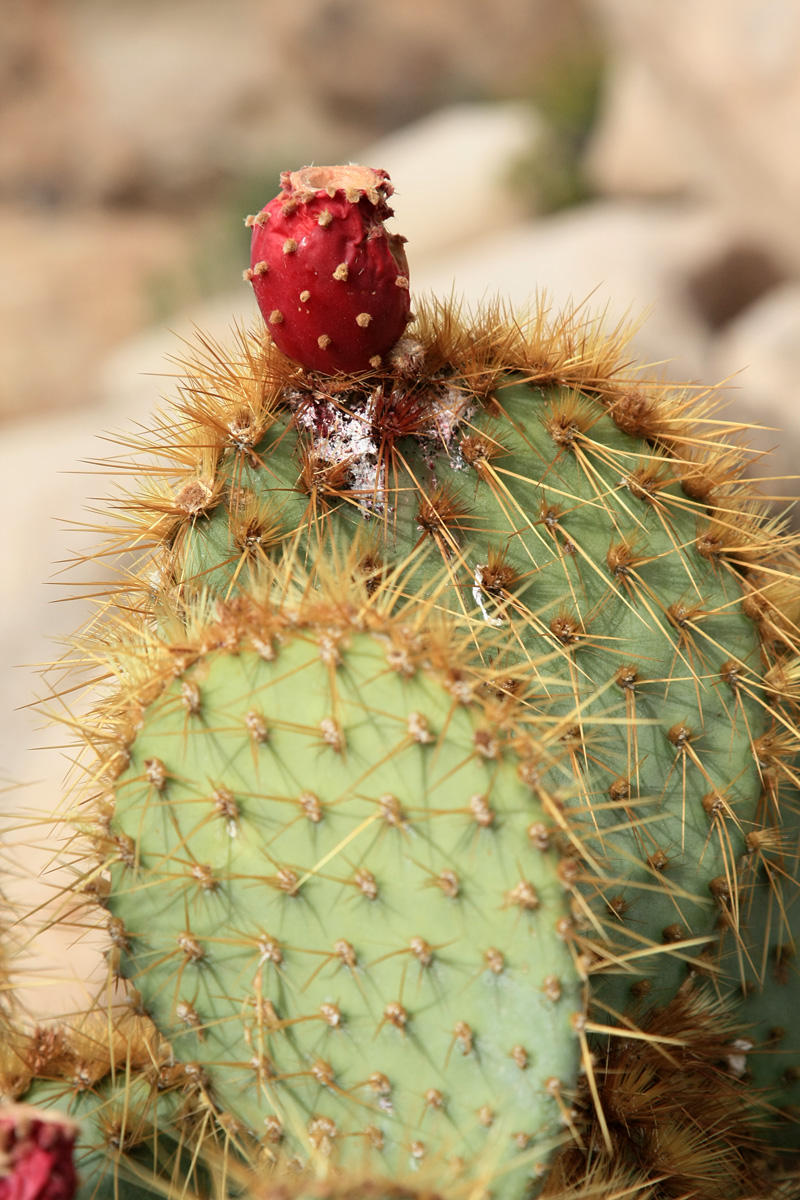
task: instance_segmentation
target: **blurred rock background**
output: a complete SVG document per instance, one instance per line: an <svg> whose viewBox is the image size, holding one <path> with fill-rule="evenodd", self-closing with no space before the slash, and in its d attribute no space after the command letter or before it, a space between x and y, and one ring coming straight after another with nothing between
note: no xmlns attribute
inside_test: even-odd
<svg viewBox="0 0 800 1200"><path fill-rule="evenodd" d="M196 324L222 339L234 318L254 316L249 290L239 282L249 245L241 218L275 194L279 169L311 162L362 160L389 169L396 185L397 228L408 236L413 291L462 294L472 303L498 292L522 307L543 291L556 309L572 301L606 312L608 323L649 314L633 338L636 355L654 374L701 383L728 379L729 418L776 427L752 435L756 450L776 449L752 474L790 476L770 491L788 499L800 490L800 153L800 6L793 0L682 0L659 5L630 0L398 0L170 0L4 0L0 39L0 487L6 518L0 527L0 664L4 713L0 727L0 778L28 785L5 793L8 809L54 807L64 758L28 753L37 740L57 741L23 706L38 689L31 665L59 654L53 640L78 626L87 602L53 603L71 592L52 565L91 544L91 534L67 526L94 519L83 510L109 485L84 462L116 451L97 437L141 419L170 387L168 357Z"/></svg>

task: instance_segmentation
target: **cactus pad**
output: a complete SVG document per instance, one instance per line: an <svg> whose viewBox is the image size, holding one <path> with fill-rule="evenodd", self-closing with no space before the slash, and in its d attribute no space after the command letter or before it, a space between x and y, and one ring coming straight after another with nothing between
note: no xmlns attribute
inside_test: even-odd
<svg viewBox="0 0 800 1200"><path fill-rule="evenodd" d="M168 683L145 709L129 762L114 783L114 812L109 831L112 883L108 902L125 973L179 1057L201 1064L215 1101L249 1132L305 1159L316 1154L364 1166L371 1158L403 1176L426 1158L457 1174L460 1160L506 1170L516 1157L525 1173L540 1171L563 1135L564 1091L575 1083L583 1025L582 985L570 945L569 897L546 833L548 819L533 774L454 664L436 671L402 626L381 632L294 623L277 638L266 609L238 605L203 637L203 653L173 648Z"/></svg>
<svg viewBox="0 0 800 1200"><path fill-rule="evenodd" d="M110 875L112 957L178 1055L202 1078L209 1111L227 1114L226 1137L255 1138L272 1161L360 1178L473 1183L516 1196L568 1131L546 1187L554 1194L735 1195L756 1141L736 1015L727 1002L750 972L748 930L760 907L737 863L744 849L780 847L778 874L796 872L781 814L796 779L800 607L795 552L741 477L744 459L705 400L624 379L615 345L568 318L553 330L539 313L528 331L491 315L469 330L444 305L360 377L299 370L257 335L242 334L232 355L206 341L182 380L180 405L134 446L157 453L143 489L122 498L133 528L113 531L110 551L144 551L124 605L122 643L100 631L89 652L122 685L87 738L109 748L88 774L102 783L98 806L100 865ZM790 893L762 861L767 913L787 929ZM301 600L275 594L273 572L288 548ZM331 556L340 563L333 587L313 574ZM718 956L720 929L734 952Z"/></svg>

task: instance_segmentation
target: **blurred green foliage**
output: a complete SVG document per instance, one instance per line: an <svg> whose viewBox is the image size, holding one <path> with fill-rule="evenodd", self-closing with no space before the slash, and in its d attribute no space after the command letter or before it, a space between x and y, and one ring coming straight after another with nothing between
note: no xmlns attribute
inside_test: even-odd
<svg viewBox="0 0 800 1200"><path fill-rule="evenodd" d="M546 130L527 151L518 157L510 169L509 180L515 191L525 199L532 212L539 214L557 211L586 201L594 194L583 170L583 155L599 111L605 72L605 57L599 41L588 39L579 47L573 47L530 81L526 97L545 122Z"/></svg>

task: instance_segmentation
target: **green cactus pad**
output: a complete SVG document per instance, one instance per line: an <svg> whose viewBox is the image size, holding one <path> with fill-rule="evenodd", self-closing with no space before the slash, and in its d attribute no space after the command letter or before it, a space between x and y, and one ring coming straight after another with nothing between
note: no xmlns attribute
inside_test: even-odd
<svg viewBox="0 0 800 1200"><path fill-rule="evenodd" d="M376 549L365 569L419 555L408 587L460 620L488 659L503 636L502 660L535 675L537 660L549 653L548 714L576 713L570 732L578 800L572 807L603 865L609 926L628 946L594 994L615 1015L647 987L658 1002L669 999L712 935L719 908L738 914L734 867L762 790L755 745L771 719L763 697L761 643L755 622L746 614L742 577L748 554L733 510L717 516L685 492L686 462L621 427L606 399L565 388L532 386L507 373L486 396L438 378L396 389L381 420L408 430L379 453L378 400L356 390L331 397L310 386L285 389L284 405L250 455L233 448L222 455L213 483L214 502L186 526L170 548L171 568L186 590L199 583L225 595L235 592L289 536L299 534L310 557L319 543L343 547L367 531Z"/></svg>
<svg viewBox="0 0 800 1200"><path fill-rule="evenodd" d="M462 680L417 663L384 636L318 628L287 631L279 642L245 639L198 654L145 709L128 765L116 780L111 842L117 852L108 904L116 920L123 969L178 1056L205 1069L214 1103L238 1119L241 1129L306 1160L317 1155L406 1177L423 1163L439 1162L443 1173L509 1172L509 1181L540 1172L564 1134L562 1093L576 1082L583 1017L582 984L570 942L569 896L559 874L559 856L547 844L544 809L517 756Z"/></svg>

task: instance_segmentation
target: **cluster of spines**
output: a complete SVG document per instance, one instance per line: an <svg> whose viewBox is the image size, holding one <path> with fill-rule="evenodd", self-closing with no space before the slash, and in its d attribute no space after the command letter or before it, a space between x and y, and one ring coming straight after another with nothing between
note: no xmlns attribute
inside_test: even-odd
<svg viewBox="0 0 800 1200"><path fill-rule="evenodd" d="M627 472L627 488L667 520L671 511L695 512L704 524L697 535L697 550L719 569L733 571L748 593L747 609L772 644L795 649L800 608L792 583L793 547L741 480L748 454L726 442L740 427L713 421L713 397L685 395L624 376L623 336L604 338L567 317L552 331L541 316L526 330L495 312L470 328L444 307L421 312L414 342L395 348L396 360L356 390L375 396L370 415L380 456L374 474L395 475L399 439L413 435L429 437L435 447L447 426L456 426L467 403L493 404L492 393L504 373L528 381L533 387L571 389L598 399L619 429L648 443L648 455ZM105 554L130 549L148 556L161 546L173 551L196 525L224 504L243 558L230 572L239 576L251 558L292 539L301 521L314 518L313 502L320 504L324 535L324 506L345 503L353 488L335 477L335 462L319 462L318 447L299 430L299 457L291 478L277 480L279 488L311 497L282 523L278 511L241 486L249 466L274 471L275 451L300 412L309 412L319 400L329 412L345 411L353 396L353 381L346 378L307 382L266 347L261 335L242 332L231 354L206 339L185 362L177 413L158 419L151 435L129 440L132 473L154 482L113 504L128 514L112 531ZM470 522L468 502L424 489L419 498L423 529L445 531ZM504 454L503 441L485 430L471 431L468 420L459 445L465 460L481 479L493 477L493 461ZM564 446L592 459L591 435L566 399L558 399L551 418L552 431ZM543 528L556 531L569 502L540 514ZM617 563L629 576L636 563ZM260 450L272 429L276 440ZM680 483L685 496L676 492L672 481ZM160 563L169 580L168 561ZM118 459L117 473L127 470Z"/></svg>

